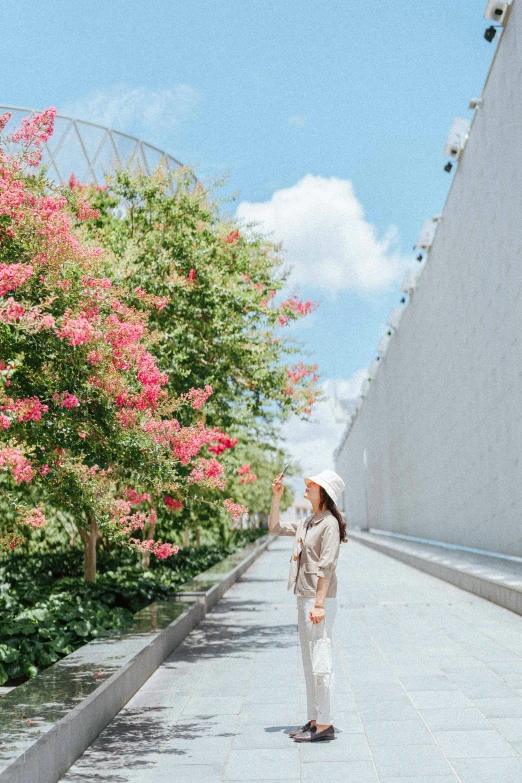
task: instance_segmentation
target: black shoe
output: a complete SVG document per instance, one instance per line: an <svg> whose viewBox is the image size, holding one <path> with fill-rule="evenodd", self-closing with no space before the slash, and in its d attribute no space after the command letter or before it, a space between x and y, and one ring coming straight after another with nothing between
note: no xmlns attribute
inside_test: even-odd
<svg viewBox="0 0 522 783"><path fill-rule="evenodd" d="M319 733L315 726L308 730L298 732L294 737L294 741L299 742L312 742L335 739L335 734L334 727L330 726Z"/></svg>
<svg viewBox="0 0 522 783"><path fill-rule="evenodd" d="M311 721L308 721L307 723L300 728L289 732L289 736L292 738L296 736L299 733L305 731L309 731L311 727Z"/></svg>

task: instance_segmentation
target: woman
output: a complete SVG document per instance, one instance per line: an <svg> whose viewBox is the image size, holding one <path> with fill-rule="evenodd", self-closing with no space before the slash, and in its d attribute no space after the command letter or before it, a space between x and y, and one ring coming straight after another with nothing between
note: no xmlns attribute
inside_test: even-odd
<svg viewBox="0 0 522 783"><path fill-rule="evenodd" d="M313 477L305 479L306 489L304 495L312 504L313 513L302 520L291 522L280 522L280 499L283 492L283 477L280 473L272 484L273 495L269 521L270 532L277 535L295 536L288 585L288 589L293 588L297 597L298 627L306 683L308 722L297 730L289 733L296 742L327 740L335 738L335 734L331 719L331 676L313 676L309 642L323 634L323 627L330 640L336 611L336 568L340 543L346 541L346 524L337 507L336 503L345 486L340 476L331 470L326 470ZM324 622L320 634L313 628Z"/></svg>

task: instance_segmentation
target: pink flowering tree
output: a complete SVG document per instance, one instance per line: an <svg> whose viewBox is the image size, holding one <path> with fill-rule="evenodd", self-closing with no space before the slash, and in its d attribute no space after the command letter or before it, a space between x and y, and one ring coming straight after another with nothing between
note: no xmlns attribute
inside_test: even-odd
<svg viewBox="0 0 522 783"><path fill-rule="evenodd" d="M176 546L153 539L158 505L168 496L176 504L195 486L222 491L226 484L223 467L210 449L229 448L232 439L217 426L207 426L200 414L213 391L209 383L174 393L169 384L169 377L152 351L156 315L170 306L171 293L129 289L106 273L111 264L105 251L94 245L81 225L100 217L80 191L55 189L42 177L30 173L40 162L42 145L52 133L54 108L24 121L20 129L6 136L4 129L10 116L0 116L0 293L0 492L10 511L11 529L4 531L0 541L3 548L14 549L24 541L24 529L46 527L48 515L57 509L67 513L77 527L84 546L85 580L96 580L96 547L101 535L115 543L163 558L176 553ZM18 149L13 155L6 152L6 142Z"/></svg>
<svg viewBox="0 0 522 783"><path fill-rule="evenodd" d="M71 179L71 193L89 202L99 215L82 223L92 241L105 248L120 285L127 290L135 307L149 307L150 296L157 297L165 306L151 310L149 324L154 339L153 350L169 377L168 390L177 397L188 387L203 389L210 385L214 392L200 411L187 411L181 420L188 426L198 418L254 448L258 443L266 453L275 448L281 423L294 413L307 419L318 396L317 367L302 360L303 350L290 331L291 325L314 311L315 303L284 294L285 276L278 246L222 217L212 192L194 184L194 178L187 172L172 174L160 169L151 176L139 172L116 171L104 189L89 187ZM199 541L199 528L212 527L217 517L211 505L192 504L188 495L183 509L158 509L158 531L188 526ZM239 466L259 456L246 453L236 458L234 449L225 450L225 440L219 442L229 475L236 476L229 494L240 505L247 489L236 473ZM249 485L249 495L270 496L268 472L261 471L258 483ZM203 493L208 502L219 497L221 490L217 484ZM192 495L203 496L198 485L194 484ZM272 466L278 468L285 463L280 458ZM210 453L218 458L220 448Z"/></svg>
<svg viewBox="0 0 522 783"><path fill-rule="evenodd" d="M317 396L317 367L300 361L298 376L294 370L303 348L289 333L289 325L309 315L318 306L313 302L283 295L285 280L278 246L223 219L210 191L197 184L188 172L174 173L160 169L152 175L120 170L108 179L107 189L89 188L72 181L71 189L98 209L98 217L85 223L91 238L118 259L114 265L120 281L134 295L137 308L153 294L166 304L152 312L149 320L155 331L154 351L169 375L168 388L178 396L188 387L203 388L209 384L214 392L205 409L207 421L223 429L272 440L280 422L294 414L307 417ZM112 209L122 203L124 210Z"/></svg>

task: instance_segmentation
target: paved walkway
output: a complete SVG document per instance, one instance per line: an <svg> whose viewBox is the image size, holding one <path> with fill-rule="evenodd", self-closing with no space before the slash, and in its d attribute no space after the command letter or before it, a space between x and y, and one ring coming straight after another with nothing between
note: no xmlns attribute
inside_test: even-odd
<svg viewBox="0 0 522 783"><path fill-rule="evenodd" d="M343 546L339 564L339 609L335 629L337 738L334 742L296 745L286 733L306 716L296 631L295 598L286 588L291 539L278 539L143 687L62 780L68 783L84 783L92 779L112 783L219 783L226 781L277 781L312 783L522 783L522 617L353 541Z"/></svg>

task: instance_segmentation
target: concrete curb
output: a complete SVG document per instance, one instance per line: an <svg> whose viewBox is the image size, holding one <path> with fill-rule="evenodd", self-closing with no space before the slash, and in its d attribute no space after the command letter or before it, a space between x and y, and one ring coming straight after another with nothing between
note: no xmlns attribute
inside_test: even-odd
<svg viewBox="0 0 522 783"><path fill-rule="evenodd" d="M268 535L259 546L222 579L158 634L123 666L53 726L0 774L0 783L57 783L81 755L143 685L160 665L199 623L228 590L269 546L275 537Z"/></svg>
<svg viewBox="0 0 522 783"><path fill-rule="evenodd" d="M522 591L516 588L488 578L484 576L478 576L458 568L443 564L406 551L389 543L367 538L364 534L353 531L348 531L348 537L366 546L390 556L440 579L510 610L522 616Z"/></svg>

